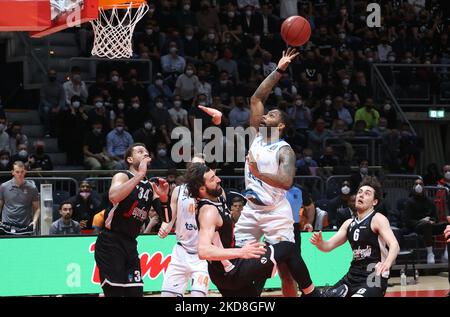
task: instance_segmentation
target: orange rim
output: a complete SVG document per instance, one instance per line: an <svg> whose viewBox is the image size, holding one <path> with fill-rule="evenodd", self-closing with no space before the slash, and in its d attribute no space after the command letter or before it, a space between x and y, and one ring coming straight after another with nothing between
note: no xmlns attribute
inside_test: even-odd
<svg viewBox="0 0 450 317"><path fill-rule="evenodd" d="M120 9L127 8L131 5L132 8L137 8L141 6L143 4L147 4L147 0L100 0L98 2L98 7L103 9L106 10L110 10L114 8L118 8Z"/></svg>

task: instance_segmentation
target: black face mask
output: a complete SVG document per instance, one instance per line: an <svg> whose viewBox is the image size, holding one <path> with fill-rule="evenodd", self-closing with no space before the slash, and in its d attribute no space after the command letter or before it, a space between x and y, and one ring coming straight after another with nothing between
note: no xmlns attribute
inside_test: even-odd
<svg viewBox="0 0 450 317"><path fill-rule="evenodd" d="M56 76L49 76L48 79L50 82L55 82L57 78Z"/></svg>

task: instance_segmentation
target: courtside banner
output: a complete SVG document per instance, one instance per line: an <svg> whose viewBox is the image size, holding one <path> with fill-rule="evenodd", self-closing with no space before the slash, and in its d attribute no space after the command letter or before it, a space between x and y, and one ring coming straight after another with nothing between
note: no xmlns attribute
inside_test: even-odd
<svg viewBox="0 0 450 317"><path fill-rule="evenodd" d="M95 264L94 255L96 236L54 236L50 237L6 237L0 238L0 296L16 296L101 293L98 270ZM313 282L318 286L332 285L340 279L347 271L350 265L352 253L348 243L329 253L324 253L318 250L309 241L311 233L302 233L302 255L309 269ZM140 255L144 291L160 291L166 269L170 262L172 249L176 241L174 235L170 235L164 240L155 235L143 235L138 237L138 248ZM280 279L278 275L266 281L265 289L276 289L281 287ZM323 232L324 239L329 239L335 232ZM215 285L211 285L211 289L216 289Z"/></svg>

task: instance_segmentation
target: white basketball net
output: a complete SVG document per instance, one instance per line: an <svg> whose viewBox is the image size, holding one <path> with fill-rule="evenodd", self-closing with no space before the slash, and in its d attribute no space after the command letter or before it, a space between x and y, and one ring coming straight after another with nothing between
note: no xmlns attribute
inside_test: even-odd
<svg viewBox="0 0 450 317"><path fill-rule="evenodd" d="M94 33L94 42L91 54L100 57L106 57L111 59L118 58L128 58L132 56L132 36L137 22L145 15L148 10L148 5L144 2L137 8L135 13L133 13L132 2L127 6L122 8L116 7L106 10L100 7L99 8L99 18L91 21Z"/></svg>

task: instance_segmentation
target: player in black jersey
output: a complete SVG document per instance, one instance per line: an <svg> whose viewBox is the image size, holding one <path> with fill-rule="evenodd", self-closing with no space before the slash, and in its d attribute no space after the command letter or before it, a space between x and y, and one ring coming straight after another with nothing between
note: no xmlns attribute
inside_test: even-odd
<svg viewBox="0 0 450 317"><path fill-rule="evenodd" d="M187 187L191 195L198 200L197 213L197 221L199 232L198 252L200 259L207 259L210 278L224 297L252 297L259 296L258 281L271 277L276 271L276 263L286 263L294 278L304 289L309 287L313 289L307 296L317 296L318 292L313 285L308 272L304 272L300 263L300 259L297 255L295 243L287 241L282 241L274 245L265 245L256 241L250 241L241 248L234 248L234 242L233 223L230 212L222 195L223 190L220 185L221 179L215 175L215 171L200 163L194 163L189 166L186 176Z"/></svg>
<svg viewBox="0 0 450 317"><path fill-rule="evenodd" d="M167 222L171 220L170 206L167 205L169 187L166 181L159 178L153 182L146 178L148 165L151 159L145 145L141 143L135 143L129 147L125 155L125 162L129 165L129 170L125 172L119 172L113 176L109 194L109 198L113 206L105 215L105 227L97 238L95 250L95 259L99 269L101 283L105 296L109 297L132 296L143 296L143 283L141 277L140 261L138 255L136 238L148 216L151 205L158 213L160 218Z"/></svg>
<svg viewBox="0 0 450 317"><path fill-rule="evenodd" d="M450 225L447 225L446 229L444 231L444 235L447 240L447 251L450 255ZM450 284L450 259L448 262L448 270L449 276L448 278ZM449 291L448 296L450 296L450 292Z"/></svg>
<svg viewBox="0 0 450 317"><path fill-rule="evenodd" d="M328 252L349 241L353 252L353 258L348 273L335 285L324 293L324 297L383 297L386 291L390 268L394 262L399 251L399 245L390 227L388 219L381 214L374 211L374 207L380 202L381 194L381 186L376 177L366 176L358 187L355 205L357 212L357 217L345 221L334 236L328 241L323 241L321 232L314 233L310 242L318 247L321 251ZM390 249L387 252L386 246Z"/></svg>

